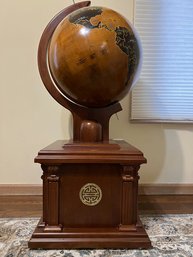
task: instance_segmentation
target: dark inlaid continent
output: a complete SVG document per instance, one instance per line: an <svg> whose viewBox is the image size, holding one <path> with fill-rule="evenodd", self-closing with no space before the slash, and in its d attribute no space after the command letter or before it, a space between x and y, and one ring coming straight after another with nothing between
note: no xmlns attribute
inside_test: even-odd
<svg viewBox="0 0 193 257"><path fill-rule="evenodd" d="M51 39L48 57L50 67L50 71L57 86L63 93L66 96L74 102L87 107L105 107L121 100L128 92L134 81L138 68L140 52L139 45L135 34L130 24L119 14L113 10L102 7L86 7L73 12L62 21L56 29Z"/></svg>
<svg viewBox="0 0 193 257"><path fill-rule="evenodd" d="M90 8L85 8L84 11L82 10L76 12L71 14L69 17L69 21L72 23L82 25L90 29L97 28L99 27L99 23L96 25L92 25L90 21L91 18L101 14L102 12L102 8L98 7L94 7Z"/></svg>
<svg viewBox="0 0 193 257"><path fill-rule="evenodd" d="M128 56L129 54L129 49L130 41L132 37L127 28L123 27L118 27L115 29L116 35L116 44L120 47L122 51L126 53Z"/></svg>
<svg viewBox="0 0 193 257"><path fill-rule="evenodd" d="M128 55L128 79L126 83L128 83L128 81L130 78L130 74L133 74L135 70L139 63L139 59L140 55L139 50L140 52L136 38L132 31L124 27L118 27L115 29L116 35L116 43L120 48L122 51Z"/></svg>

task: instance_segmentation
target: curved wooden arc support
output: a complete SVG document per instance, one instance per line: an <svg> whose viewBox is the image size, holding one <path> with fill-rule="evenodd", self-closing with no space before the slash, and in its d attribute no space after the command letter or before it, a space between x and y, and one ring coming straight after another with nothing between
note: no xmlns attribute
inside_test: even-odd
<svg viewBox="0 0 193 257"><path fill-rule="evenodd" d="M89 6L91 2L89 1L85 1L83 2L77 3L70 6L64 9L55 16L49 23L45 29L42 35L39 43L38 54L38 66L40 75L43 82L45 86L48 91L57 102L66 108L70 110L72 110L75 108L76 104L70 101L62 95L56 87L54 83L51 78L47 62L47 51L50 40L53 33L60 22L69 14L74 11L83 7Z"/></svg>
<svg viewBox="0 0 193 257"><path fill-rule="evenodd" d="M53 33L58 25L67 15L76 10L90 5L92 3L89 1L85 1L83 2L77 3L68 7L64 9L53 18L49 23L45 29L41 37L38 50L38 62L39 72L42 80L47 90L56 101L71 112L73 116L73 141L81 141L81 125L85 120L89 121L93 121L100 124L102 128L101 139L100 141L109 141L109 120L112 115L122 110L121 106L118 102L114 104L101 108L88 108L77 104L71 101L62 94L56 86L51 77L47 61L47 51L49 44L51 38Z"/></svg>

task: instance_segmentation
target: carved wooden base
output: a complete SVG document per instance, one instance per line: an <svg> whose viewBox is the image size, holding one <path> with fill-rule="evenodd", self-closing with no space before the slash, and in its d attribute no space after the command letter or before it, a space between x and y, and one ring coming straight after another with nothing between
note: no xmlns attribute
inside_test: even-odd
<svg viewBox="0 0 193 257"><path fill-rule="evenodd" d="M42 164L43 174L43 215L42 220L35 230L29 242L29 248L43 248L47 249L56 248L147 248L151 247L150 241L138 218L137 209L138 183L138 171L141 164L146 162L146 160L141 152L132 146L123 141L114 141L96 144L71 144L71 142L59 141L40 151L35 161Z"/></svg>

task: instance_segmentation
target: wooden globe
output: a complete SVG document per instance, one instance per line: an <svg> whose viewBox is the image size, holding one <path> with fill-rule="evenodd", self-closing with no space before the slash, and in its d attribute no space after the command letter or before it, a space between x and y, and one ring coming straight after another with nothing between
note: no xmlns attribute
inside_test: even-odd
<svg viewBox="0 0 193 257"><path fill-rule="evenodd" d="M126 19L116 12L110 9L101 7L85 7L73 12L62 20L55 30L50 41L50 45L48 51L48 59L50 71L53 79L58 88L67 98L76 103L88 107L104 107L121 100L128 92L136 78L140 67L140 46L139 41L132 27Z"/></svg>

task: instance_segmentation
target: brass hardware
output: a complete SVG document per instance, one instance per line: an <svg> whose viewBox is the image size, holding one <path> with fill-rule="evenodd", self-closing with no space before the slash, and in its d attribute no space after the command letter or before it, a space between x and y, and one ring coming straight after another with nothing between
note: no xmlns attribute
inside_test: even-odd
<svg viewBox="0 0 193 257"><path fill-rule="evenodd" d="M80 189L79 196L82 203L88 206L94 206L98 204L101 201L102 197L102 192L99 186L93 183L87 183Z"/></svg>

